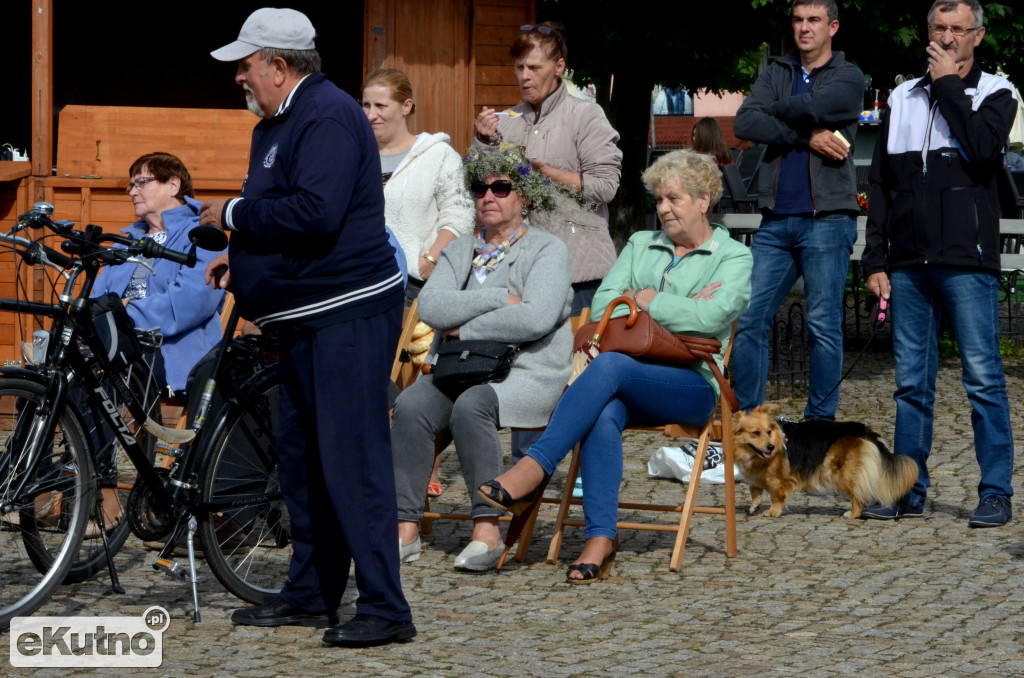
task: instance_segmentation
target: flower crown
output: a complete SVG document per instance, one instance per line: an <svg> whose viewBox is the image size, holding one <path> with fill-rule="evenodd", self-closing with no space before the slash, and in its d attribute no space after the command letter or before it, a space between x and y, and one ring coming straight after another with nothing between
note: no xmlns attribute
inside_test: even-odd
<svg viewBox="0 0 1024 678"><path fill-rule="evenodd" d="M528 200L532 209L549 211L561 206L565 202L557 199L562 196L572 198L578 206L586 210L592 209L594 205L579 191L560 183L552 181L540 172L534 169L526 155L523 147L505 142L498 144L497 150L484 152L470 152L462 159L465 183L468 190L474 181L482 181L488 177L498 175L508 177L521 197Z"/></svg>

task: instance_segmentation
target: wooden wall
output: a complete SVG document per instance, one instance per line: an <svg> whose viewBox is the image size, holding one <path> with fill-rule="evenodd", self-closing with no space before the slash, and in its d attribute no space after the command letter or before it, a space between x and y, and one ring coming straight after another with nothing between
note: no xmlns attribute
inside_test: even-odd
<svg viewBox="0 0 1024 678"><path fill-rule="evenodd" d="M28 162L15 162L1 161L0 166L0 231L7 233L16 224L17 216L26 212L30 206L30 194L27 176L30 169ZM20 315L5 312L0 314L0 361L21 360L20 348L22 340L29 340L34 329L32 316ZM11 251L0 246L0 297L27 299L31 292L33 273L28 266L20 266Z"/></svg>
<svg viewBox="0 0 1024 678"><path fill-rule="evenodd" d="M158 151L173 153L184 162L192 178L198 200L237 196L247 171L251 131L258 119L248 110L197 109L97 106L67 106L60 112L56 176L36 179L46 201L55 205L55 216L81 224L96 223L111 231L120 230L136 220L130 199L125 194L130 165L143 154Z"/></svg>
<svg viewBox="0 0 1024 678"><path fill-rule="evenodd" d="M452 146L462 155L473 139L475 117L484 105L501 110L522 101L508 52L520 25L533 22L534 0L434 0L426 4L420 0L382 0L366 3L364 32L365 74L379 67L397 68L408 75L413 87L416 111L409 121L411 131L445 132L450 136Z"/></svg>
<svg viewBox="0 0 1024 678"><path fill-rule="evenodd" d="M499 110L522 103L522 99L509 50L517 35L519 26L534 22L534 3L530 1L508 2L496 2L492 0L479 0L475 4L473 45L475 58L474 117L484 105Z"/></svg>
<svg viewBox="0 0 1024 678"><path fill-rule="evenodd" d="M55 204L55 216L84 225L93 222L116 231L136 220L125 190L129 165L141 154L159 150L179 155L191 171L198 200L237 195L245 176L251 130L257 119L245 110L65 106L60 114L56 176L49 176L48 152L33 153L32 176L8 177L0 167L0 226L8 231L16 216L41 199ZM382 65L406 71L412 82L418 109L410 120L412 131L446 132L453 146L461 155L471 143L476 116L484 105L500 110L522 102L508 50L520 25L534 22L535 0L364 0L364 74ZM0 314L0 360L20 358L20 340L30 338L33 327L27 324L21 337L12 316ZM41 51L33 60L40 65L40 83L52 81L52 60L46 58L52 27L47 22L32 22L42 34L35 43ZM0 296L13 297L17 288L13 257L0 257ZM49 293L41 272L24 272L20 285L37 301ZM45 124L33 125L33 133L49 138Z"/></svg>

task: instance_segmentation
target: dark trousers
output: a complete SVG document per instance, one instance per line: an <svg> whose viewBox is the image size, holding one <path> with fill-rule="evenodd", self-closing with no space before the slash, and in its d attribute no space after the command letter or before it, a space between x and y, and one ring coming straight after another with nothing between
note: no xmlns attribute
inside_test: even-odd
<svg viewBox="0 0 1024 678"><path fill-rule="evenodd" d="M280 359L281 394L277 446L280 483L291 518L293 552L288 581L280 596L284 601L314 614L337 610L347 583L351 561L356 563L357 613L374 615L395 621L411 621L410 610L402 592L399 573L397 515L387 403L388 376L395 353L402 317L401 300L384 314L347 321L316 330L287 332L282 335Z"/></svg>

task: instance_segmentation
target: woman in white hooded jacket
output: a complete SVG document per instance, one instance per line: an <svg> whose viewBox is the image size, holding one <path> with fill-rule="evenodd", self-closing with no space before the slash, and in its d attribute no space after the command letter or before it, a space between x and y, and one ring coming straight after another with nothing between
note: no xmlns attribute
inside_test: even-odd
<svg viewBox="0 0 1024 678"><path fill-rule="evenodd" d="M403 72L393 69L378 69L367 76L362 85L362 105L374 131L380 153L384 186L386 224L395 234L408 260L409 274L406 303L410 304L432 272L442 249L459 236L471 232L474 227L474 205L464 187L460 155L449 145L449 136L443 133L414 135L409 131L407 119L415 110L410 81Z"/></svg>

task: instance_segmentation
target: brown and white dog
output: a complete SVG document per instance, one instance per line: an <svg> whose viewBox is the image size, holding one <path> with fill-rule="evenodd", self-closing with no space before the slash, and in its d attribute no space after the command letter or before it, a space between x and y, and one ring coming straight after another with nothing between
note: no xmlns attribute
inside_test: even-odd
<svg viewBox="0 0 1024 678"><path fill-rule="evenodd" d="M795 491L841 491L851 499L852 507L843 517L858 518L863 508L877 502L892 504L908 493L918 478L918 466L910 457L891 453L874 431L862 423L821 421L785 422L781 428L772 413L774 407L762 405L748 413L740 412L734 416L735 461L750 485L752 499L749 513L754 514L759 507L762 491L767 490L771 498L771 505L762 515L776 517L782 513L789 495Z"/></svg>

